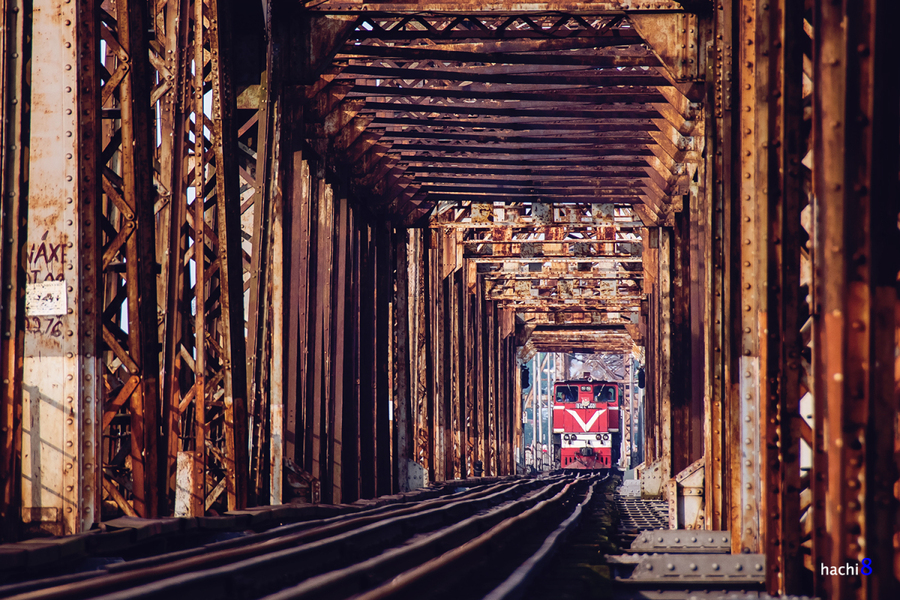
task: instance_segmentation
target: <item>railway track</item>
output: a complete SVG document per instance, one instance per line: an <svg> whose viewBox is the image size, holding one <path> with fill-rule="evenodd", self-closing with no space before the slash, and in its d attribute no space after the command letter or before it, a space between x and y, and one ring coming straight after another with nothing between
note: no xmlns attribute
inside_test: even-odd
<svg viewBox="0 0 900 600"><path fill-rule="evenodd" d="M246 527L211 535L183 534L155 553L152 545L143 549L143 556L121 551L123 557L93 556L97 561L113 561L92 570L40 577L0 586L0 596L20 600L77 600L86 599L197 600L431 600L482 598L486 600L628 598L667 600L699 598L710 600L737 593L760 597L764 561L753 555L728 556L727 534L679 537L678 532L652 532L652 518L645 529L637 515L649 509L636 501L622 502L614 492L612 475L560 475L538 478L512 478L454 484L390 504L339 509L338 514ZM613 539L617 523L632 545L622 553Z"/></svg>
<svg viewBox="0 0 900 600"><path fill-rule="evenodd" d="M581 524L553 560L548 563L522 597L526 600L590 600L594 599L627 600L761 600L770 598L765 592L765 556L748 554L732 555L730 533L721 531L679 530L664 529L668 520L662 502L614 492L607 487L606 493L587 509Z"/></svg>
<svg viewBox="0 0 900 600"><path fill-rule="evenodd" d="M508 564L512 573L513 546L554 521L565 521L599 479L555 476L541 479L512 479L466 489L417 502L385 506L323 519L308 520L140 558L107 564L97 570L29 580L0 587L0 596L24 600L104 598L212 599L303 598L346 598L363 594L368 598L404 598L421 578L451 580L463 571L477 572L485 555L505 554L493 564Z"/></svg>

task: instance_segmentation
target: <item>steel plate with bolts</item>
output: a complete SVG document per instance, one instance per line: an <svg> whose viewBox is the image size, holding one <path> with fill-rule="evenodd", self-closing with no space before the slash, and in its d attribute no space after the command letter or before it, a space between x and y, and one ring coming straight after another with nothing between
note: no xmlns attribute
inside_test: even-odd
<svg viewBox="0 0 900 600"><path fill-rule="evenodd" d="M629 550L632 553L729 553L731 548L731 534L727 531L673 530L653 530L643 532L634 539Z"/></svg>

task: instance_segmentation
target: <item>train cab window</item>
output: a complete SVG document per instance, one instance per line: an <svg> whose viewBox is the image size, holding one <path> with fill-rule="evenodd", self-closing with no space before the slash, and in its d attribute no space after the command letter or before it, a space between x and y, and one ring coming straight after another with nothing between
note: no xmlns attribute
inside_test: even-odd
<svg viewBox="0 0 900 600"><path fill-rule="evenodd" d="M577 386L560 385L556 387L556 394L555 403L573 403L578 401L578 390Z"/></svg>
<svg viewBox="0 0 900 600"><path fill-rule="evenodd" d="M599 385L595 387L595 402L615 403L616 399L615 386L609 385Z"/></svg>

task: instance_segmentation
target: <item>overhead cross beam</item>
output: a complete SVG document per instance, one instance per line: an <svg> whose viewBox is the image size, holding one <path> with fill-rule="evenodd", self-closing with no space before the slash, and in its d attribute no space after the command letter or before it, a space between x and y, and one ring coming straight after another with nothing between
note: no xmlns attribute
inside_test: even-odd
<svg viewBox="0 0 900 600"><path fill-rule="evenodd" d="M475 198L482 202L610 203L623 206L647 204L644 220L664 218L669 193L678 192L690 170L682 164L699 159L689 138L694 109L661 65L668 56L649 50L639 32L622 13L607 15L604 11L525 15L484 12L456 13L369 11L354 17L326 2L309 13L307 18L329 28L341 18L343 37L332 41L334 53L329 66L315 67L322 76L305 88L313 116L306 128L318 139L317 153L335 155L359 175L350 188L375 192L377 206L418 215L439 205L456 204ZM527 181L519 176L526 171L567 174L565 183ZM488 177L468 183L449 176L477 172ZM596 174L609 173L600 184ZM568 125L571 135L559 138Z"/></svg>

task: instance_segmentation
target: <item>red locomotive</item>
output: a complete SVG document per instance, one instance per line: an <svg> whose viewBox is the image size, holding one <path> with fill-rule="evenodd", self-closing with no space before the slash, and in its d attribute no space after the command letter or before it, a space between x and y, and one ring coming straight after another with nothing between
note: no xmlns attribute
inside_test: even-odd
<svg viewBox="0 0 900 600"><path fill-rule="evenodd" d="M585 380L560 382L554 385L553 427L554 437L559 434L560 454L560 468L565 469L607 469L615 467L618 463L621 443L619 408L620 398L618 384Z"/></svg>

